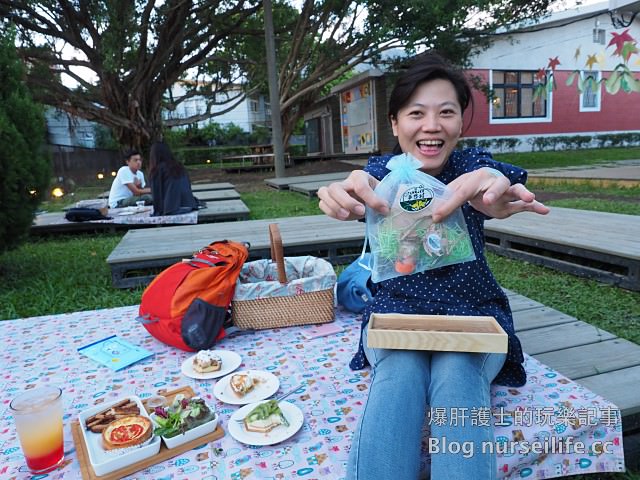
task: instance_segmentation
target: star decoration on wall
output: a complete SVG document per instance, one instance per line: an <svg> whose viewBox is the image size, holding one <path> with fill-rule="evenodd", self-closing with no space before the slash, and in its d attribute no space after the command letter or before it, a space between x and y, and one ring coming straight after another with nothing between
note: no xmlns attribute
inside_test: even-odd
<svg viewBox="0 0 640 480"><path fill-rule="evenodd" d="M607 48L613 45L617 46L613 55L621 55L625 43L628 42L635 44L636 42L634 38L628 33L630 29L627 29L620 34L618 34L615 32L611 32L612 38L607 46Z"/></svg>
<svg viewBox="0 0 640 480"><path fill-rule="evenodd" d="M591 70L593 70L593 65L599 63L599 61L596 54L589 54L585 63L587 67Z"/></svg>

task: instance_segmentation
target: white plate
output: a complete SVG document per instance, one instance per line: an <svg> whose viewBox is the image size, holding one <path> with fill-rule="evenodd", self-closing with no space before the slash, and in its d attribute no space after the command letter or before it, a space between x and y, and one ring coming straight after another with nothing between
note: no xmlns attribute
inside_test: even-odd
<svg viewBox="0 0 640 480"><path fill-rule="evenodd" d="M102 446L102 438L101 434L94 433L86 429L86 419L95 414L104 410L126 398L135 401L140 409L140 415L149 417L139 397L133 395L120 398L111 402L107 402L83 411L79 415L80 426L88 451L90 462L97 476L102 476L145 459L158 453L160 448L160 438L154 435L151 440L139 447L112 451L106 451Z"/></svg>
<svg viewBox="0 0 640 480"><path fill-rule="evenodd" d="M266 433L253 432L247 431L242 421L251 410L257 406L260 402L243 406L232 414L228 422L228 431L233 438L247 445L260 446L272 445L283 441L293 436L302 426L304 421L304 417L302 411L296 406L288 402L282 400L279 404L284 416L289 423L289 427L281 425Z"/></svg>
<svg viewBox="0 0 640 480"><path fill-rule="evenodd" d="M256 378L261 380L255 386L252 390L242 397L238 397L232 390L230 386L230 380L233 374L228 375L217 382L214 387L213 393L216 398L225 403L237 405L243 405L260 401L269 397L275 393L279 387L279 381L277 377L271 373L265 371L255 370L248 370L246 371L236 372L236 374L251 374Z"/></svg>
<svg viewBox="0 0 640 480"><path fill-rule="evenodd" d="M196 379L202 380L218 378L226 375L232 372L240 366L242 360L240 355L235 352L226 350L212 350L211 353L216 354L222 359L222 366L220 370L211 372L203 373L198 372L193 369L193 362L195 355L188 358L182 363L181 370L184 375Z"/></svg>

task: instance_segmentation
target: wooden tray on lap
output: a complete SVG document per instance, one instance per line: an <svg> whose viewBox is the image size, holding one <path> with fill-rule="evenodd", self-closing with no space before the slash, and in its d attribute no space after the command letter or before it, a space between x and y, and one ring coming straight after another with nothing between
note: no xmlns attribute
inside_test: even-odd
<svg viewBox="0 0 640 480"><path fill-rule="evenodd" d="M219 423L215 431L169 450L162 441L160 451L155 455L136 463L102 476L97 476L92 468L87 449L81 430L80 423L77 419L71 422L71 429L77 457L80 467L83 480L116 480L176 456L199 446L221 438L225 433ZM170 402L177 394L182 394L189 398L196 394L191 387L188 386L169 391L161 390L157 394L164 395ZM146 407L146 400L143 401Z"/></svg>
<svg viewBox="0 0 640 480"><path fill-rule="evenodd" d="M508 337L494 317L486 316L413 315L401 314L384 314L372 313L369 320L367 343L369 347L378 348L416 350L452 351L465 352L487 352L506 353L508 346Z"/></svg>

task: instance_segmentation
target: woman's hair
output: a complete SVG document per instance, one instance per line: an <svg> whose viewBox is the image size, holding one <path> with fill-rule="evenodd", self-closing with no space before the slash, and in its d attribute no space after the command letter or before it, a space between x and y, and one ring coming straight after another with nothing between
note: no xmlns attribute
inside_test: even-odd
<svg viewBox="0 0 640 480"><path fill-rule="evenodd" d="M462 71L452 65L437 53L427 53L422 56L404 73L399 76L390 95L388 107L388 116L389 120L397 118L398 113L410 100L416 89L426 82L437 79L443 79L451 82L456 92L457 98L463 113L472 101L471 89Z"/></svg>
<svg viewBox="0 0 640 480"><path fill-rule="evenodd" d="M176 177L181 175L185 170L183 165L175 159L169 147L166 143L160 141L152 144L150 151L149 162L149 176L153 177L158 170L163 165L169 175Z"/></svg>

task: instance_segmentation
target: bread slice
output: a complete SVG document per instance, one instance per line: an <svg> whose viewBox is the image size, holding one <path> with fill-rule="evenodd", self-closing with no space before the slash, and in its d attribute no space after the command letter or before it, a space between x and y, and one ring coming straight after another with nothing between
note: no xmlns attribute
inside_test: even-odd
<svg viewBox="0 0 640 480"><path fill-rule="evenodd" d="M142 444L153 435L153 427L150 419L144 416L138 415L132 415L112 421L102 432L103 447L107 450L130 447Z"/></svg>
<svg viewBox="0 0 640 480"><path fill-rule="evenodd" d="M282 411L277 401L272 399L257 405L245 416L243 420L246 430L252 432L266 433L281 425L290 426Z"/></svg>
<svg viewBox="0 0 640 480"><path fill-rule="evenodd" d="M248 418L244 418L244 424L247 431L262 433L266 433L283 424L283 422L280 414L275 413L264 419L260 419L248 420Z"/></svg>

